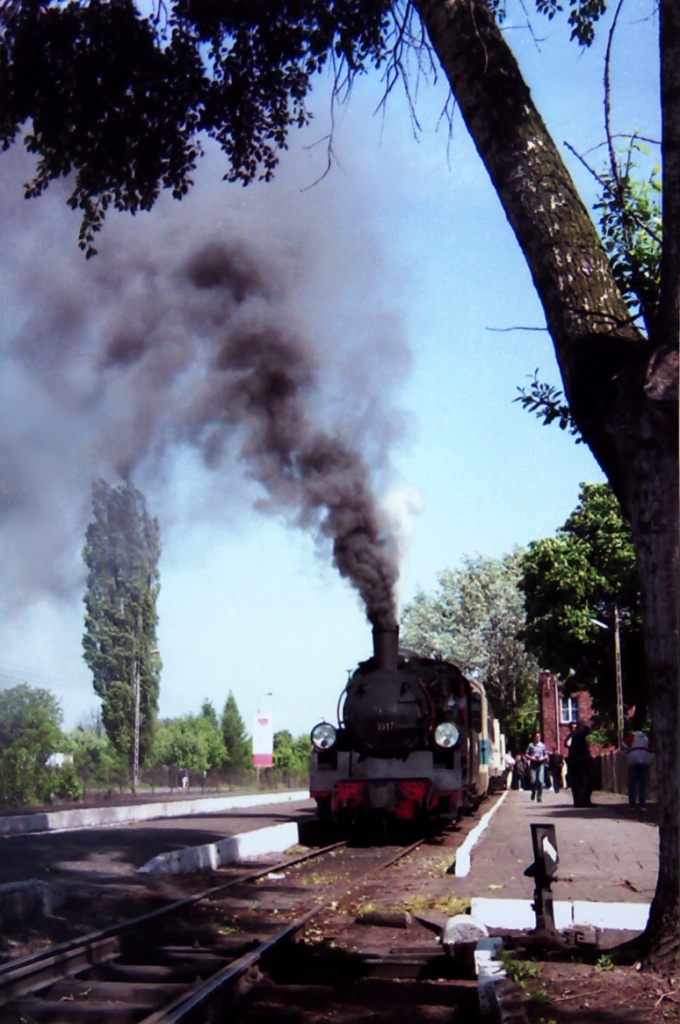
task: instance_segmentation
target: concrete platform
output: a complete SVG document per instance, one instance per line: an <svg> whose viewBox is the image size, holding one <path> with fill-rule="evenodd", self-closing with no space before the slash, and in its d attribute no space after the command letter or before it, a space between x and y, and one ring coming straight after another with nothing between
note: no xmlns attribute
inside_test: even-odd
<svg viewBox="0 0 680 1024"><path fill-rule="evenodd" d="M279 853L299 842L298 820L305 821L314 813L307 791L287 791L282 793L187 799L116 807L84 808L73 811L9 817L3 820L13 824L12 832L0 836L0 857L3 867L0 889L0 927L7 928L21 921L50 914L65 900L67 892L123 883L126 879L131 884L143 874L174 874L214 868L226 863Z"/></svg>
<svg viewBox="0 0 680 1024"><path fill-rule="evenodd" d="M44 832L87 828L152 820L158 818L184 817L188 815L208 814L248 807L295 802L309 798L309 791L286 791L281 793L258 794L247 794L236 796L205 796L154 802L79 808L58 811L43 811L25 815L10 815L0 817L0 836L19 835Z"/></svg>
<svg viewBox="0 0 680 1024"><path fill-rule="evenodd" d="M285 824L259 829L229 837L217 842L168 852L158 855L137 870L144 874L177 874L194 872L204 870L215 870L224 865L282 852L298 844L300 840L298 824L291 822Z"/></svg>

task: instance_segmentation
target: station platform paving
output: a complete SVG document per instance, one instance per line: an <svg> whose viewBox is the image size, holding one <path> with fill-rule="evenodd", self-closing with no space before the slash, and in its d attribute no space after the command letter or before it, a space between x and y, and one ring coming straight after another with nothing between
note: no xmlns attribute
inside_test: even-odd
<svg viewBox="0 0 680 1024"><path fill-rule="evenodd" d="M455 896L472 898L472 913L490 928L527 929L536 925L532 905L534 881L523 873L534 861L530 824L554 824L559 861L552 889L557 929L594 928L636 932L644 930L656 885L658 869L658 833L655 804L649 804L645 812L630 809L625 796L595 791L591 808L574 808L570 790L544 792L540 803L531 800L531 792L511 789L497 799L458 851L452 884Z"/></svg>

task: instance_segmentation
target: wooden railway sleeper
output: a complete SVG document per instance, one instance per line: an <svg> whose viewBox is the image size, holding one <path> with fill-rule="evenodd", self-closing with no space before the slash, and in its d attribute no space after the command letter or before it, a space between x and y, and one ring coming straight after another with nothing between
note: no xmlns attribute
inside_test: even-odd
<svg viewBox="0 0 680 1024"><path fill-rule="evenodd" d="M211 950L180 946L152 948L136 939L128 922L126 942L119 942L119 935L98 939L62 952L54 961L51 975L47 967L50 957L25 965L17 965L16 978L11 978L11 971L0 971L0 982L7 1001L12 1000L0 1017L0 1023L24 1021L57 1024L72 1020L90 1024L174 1024L206 1009L208 1003L217 993L227 995L239 979L254 969L263 954L296 934L329 903L367 878L405 856L420 843L414 843L375 867L361 878L342 882L289 924L234 961ZM169 997L171 1002L148 1016L148 1009ZM42 998L20 993L21 981L28 986L22 992L42 990ZM88 978L74 980L74 976L94 967ZM40 971L40 986L36 984L35 969ZM71 975L71 981L63 984L64 975Z"/></svg>
<svg viewBox="0 0 680 1024"><path fill-rule="evenodd" d="M72 977L91 969L93 965L105 963L119 955L120 949L118 937L114 936L80 946L75 946L66 953L43 957L38 964L18 963L14 970L5 970L0 989L0 1021L5 1019L2 1010L17 999L39 988L46 988L50 983L66 977Z"/></svg>

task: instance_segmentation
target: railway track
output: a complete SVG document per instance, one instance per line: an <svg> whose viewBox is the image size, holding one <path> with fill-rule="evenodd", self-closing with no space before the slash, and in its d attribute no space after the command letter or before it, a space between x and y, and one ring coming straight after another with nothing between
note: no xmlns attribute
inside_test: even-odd
<svg viewBox="0 0 680 1024"><path fill-rule="evenodd" d="M170 1024L181 1021L218 1019L217 1007L230 1006L229 1020L243 1020L298 1019L291 999L306 1008L304 1015L308 1020L310 998L327 1006L348 977L355 983L371 977L387 984L421 977L431 957L399 955L391 958L326 956L326 950L291 955L292 942L324 908L331 908L349 891L359 890L367 880L413 852L420 841L399 849L352 851L350 862L341 842L239 877L148 914L0 967L0 1024L69 1024L73 1021L124 1024ZM332 878L323 881L315 875L307 877L307 886L290 884L293 868L315 858L330 858ZM464 984L454 992L449 984L444 1002L451 1021L451 999L469 1001L471 994ZM400 1007L409 1003L403 986L398 1001ZM246 896L235 900L229 890Z"/></svg>

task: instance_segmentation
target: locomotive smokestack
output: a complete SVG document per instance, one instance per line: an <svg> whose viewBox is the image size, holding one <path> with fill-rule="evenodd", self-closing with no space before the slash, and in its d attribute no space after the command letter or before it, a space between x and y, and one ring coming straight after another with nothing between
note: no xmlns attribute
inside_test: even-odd
<svg viewBox="0 0 680 1024"><path fill-rule="evenodd" d="M398 652L399 630L398 625L390 626L383 626L373 625L373 634L374 655L378 670L396 670L398 663Z"/></svg>

